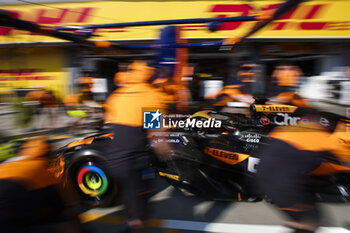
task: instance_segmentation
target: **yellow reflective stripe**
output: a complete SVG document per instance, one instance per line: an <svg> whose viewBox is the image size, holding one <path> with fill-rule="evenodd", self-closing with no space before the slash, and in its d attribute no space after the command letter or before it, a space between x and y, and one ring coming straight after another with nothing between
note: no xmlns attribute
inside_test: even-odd
<svg viewBox="0 0 350 233"><path fill-rule="evenodd" d="M180 177L176 175L166 173L160 172L159 171L159 175L165 177L178 181L180 180Z"/></svg>

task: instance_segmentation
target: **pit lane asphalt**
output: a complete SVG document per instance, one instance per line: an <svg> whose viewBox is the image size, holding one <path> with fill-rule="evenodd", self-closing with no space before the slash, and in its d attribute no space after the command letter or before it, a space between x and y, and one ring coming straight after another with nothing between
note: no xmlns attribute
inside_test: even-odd
<svg viewBox="0 0 350 233"><path fill-rule="evenodd" d="M254 203L244 202L227 202L209 201L193 196L187 196L169 185L162 178L156 177L156 194L151 198L150 206L152 211L149 224L153 227L151 232L171 232L175 233L196 232L230 232L245 233L258 232L275 233L290 232L287 228L282 227L285 218L269 203L263 201ZM109 208L90 209L80 215L81 219L91 232L105 233L116 232L121 229L123 220L123 206L117 206ZM322 210L324 211L323 224L326 228L322 228L319 232L327 232L331 233L350 232L344 229L350 227L350 204L343 203L339 204L321 204Z"/></svg>

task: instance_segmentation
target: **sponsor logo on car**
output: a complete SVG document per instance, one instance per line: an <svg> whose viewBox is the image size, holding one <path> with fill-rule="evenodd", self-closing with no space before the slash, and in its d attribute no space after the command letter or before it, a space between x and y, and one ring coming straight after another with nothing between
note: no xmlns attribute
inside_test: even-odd
<svg viewBox="0 0 350 233"><path fill-rule="evenodd" d="M260 119L260 123L263 125L265 125L265 126L270 124L271 123L270 119L266 116L262 116Z"/></svg>
<svg viewBox="0 0 350 233"><path fill-rule="evenodd" d="M309 122L308 118L304 117L297 117L291 116L287 113L277 113L275 117L274 115L274 122L276 125L283 126L292 125L290 126L295 126L301 123L301 124L305 124Z"/></svg>
<svg viewBox="0 0 350 233"><path fill-rule="evenodd" d="M238 153L224 150L210 147L205 147L205 153L213 157L226 163L232 165L241 162L249 157L249 155L247 154Z"/></svg>
<svg viewBox="0 0 350 233"><path fill-rule="evenodd" d="M249 133L247 134L243 134L240 139L241 140L242 140L249 143L259 143L261 139L261 136L258 134L253 134Z"/></svg>
<svg viewBox="0 0 350 233"><path fill-rule="evenodd" d="M182 141L180 137L176 137L178 138L167 138L165 139L161 138L157 138L157 139L152 142L154 143L158 143L166 141L167 143L176 144L180 144Z"/></svg>
<svg viewBox="0 0 350 233"><path fill-rule="evenodd" d="M277 112L284 113L294 113L298 107L289 105L275 104L269 104L267 105L254 105L256 112L260 112L273 113Z"/></svg>
<svg viewBox="0 0 350 233"><path fill-rule="evenodd" d="M329 120L323 117L321 117L320 120L320 122L319 122L321 126L328 127L330 126L330 124Z"/></svg>

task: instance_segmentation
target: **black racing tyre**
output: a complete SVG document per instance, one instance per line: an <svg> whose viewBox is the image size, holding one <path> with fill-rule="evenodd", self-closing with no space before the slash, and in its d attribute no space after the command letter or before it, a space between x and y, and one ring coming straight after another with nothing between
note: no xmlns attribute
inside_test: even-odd
<svg viewBox="0 0 350 233"><path fill-rule="evenodd" d="M93 157L85 157L87 158L82 158L72 164L70 168L70 176L77 191L81 199L81 203L89 207L101 207L108 206L113 200L117 194L117 189L113 181L109 178L105 169L103 165L103 161Z"/></svg>

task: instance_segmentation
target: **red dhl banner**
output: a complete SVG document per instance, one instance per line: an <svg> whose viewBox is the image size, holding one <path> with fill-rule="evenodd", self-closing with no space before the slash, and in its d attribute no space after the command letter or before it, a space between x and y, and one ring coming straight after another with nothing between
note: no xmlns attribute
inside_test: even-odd
<svg viewBox="0 0 350 233"><path fill-rule="evenodd" d="M76 25L99 24L156 20L219 17L246 16L255 14L260 10L267 10L277 6L283 2L278 0L263 1L218 1L161 1L153 2L111 1L68 3L60 3L40 5L28 5L7 6L2 8L12 11L16 17L38 23L56 26ZM350 15L348 11L350 7L350 1L336 0L316 0L303 3L258 33L253 37L260 38L325 38L350 37ZM234 22L220 24L219 30L211 33L204 24L183 25L184 36L188 38L221 38L242 35L253 27L257 22ZM100 36L93 39L127 40L140 39L154 39L158 37L158 30L163 26L151 26L147 27L114 28L99 29L94 32ZM0 43L16 42L57 41L58 39L41 36L6 28L0 28Z"/></svg>
<svg viewBox="0 0 350 233"><path fill-rule="evenodd" d="M47 75L43 75L43 71L44 73L46 71L42 69L12 69L4 70L0 69L0 81L10 81L29 80L49 80L53 79L53 78Z"/></svg>
<svg viewBox="0 0 350 233"><path fill-rule="evenodd" d="M0 48L0 54L4 55L0 57L0 95L3 90L11 90L17 88L42 88L53 91L58 97L64 96L68 91L70 83L70 74L61 68L65 66L64 57L61 49L53 47L36 47L34 48Z"/></svg>

